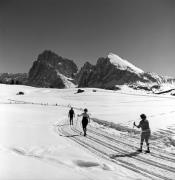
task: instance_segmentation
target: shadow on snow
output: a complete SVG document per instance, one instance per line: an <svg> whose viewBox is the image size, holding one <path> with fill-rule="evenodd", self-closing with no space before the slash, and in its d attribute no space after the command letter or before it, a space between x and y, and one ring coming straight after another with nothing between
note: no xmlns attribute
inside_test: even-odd
<svg viewBox="0 0 175 180"><path fill-rule="evenodd" d="M142 152L139 152L135 151L137 152L133 152L122 154L115 154L110 157L113 159L119 157L133 157L138 155Z"/></svg>

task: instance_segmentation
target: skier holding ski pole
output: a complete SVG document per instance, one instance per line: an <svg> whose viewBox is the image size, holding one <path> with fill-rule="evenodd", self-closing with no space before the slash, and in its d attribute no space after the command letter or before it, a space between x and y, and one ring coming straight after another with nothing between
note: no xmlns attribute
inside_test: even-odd
<svg viewBox="0 0 175 180"><path fill-rule="evenodd" d="M138 126L137 124L136 126L135 122L132 124L138 128L141 128L142 132L141 131L141 136L140 149L137 150L140 152L142 152L142 148L144 140L145 140L147 146L147 150L144 152L149 153L150 153L149 144L149 140L151 132L150 129L149 125L149 121L146 119L146 115L145 114L141 114L141 116L140 114L141 120Z"/></svg>
<svg viewBox="0 0 175 180"><path fill-rule="evenodd" d="M87 126L90 121L90 118L88 112L87 114L88 110L85 108L83 113L79 115L80 114L76 115L79 117L82 116L83 117L82 120L82 127L84 132L84 136L86 136Z"/></svg>

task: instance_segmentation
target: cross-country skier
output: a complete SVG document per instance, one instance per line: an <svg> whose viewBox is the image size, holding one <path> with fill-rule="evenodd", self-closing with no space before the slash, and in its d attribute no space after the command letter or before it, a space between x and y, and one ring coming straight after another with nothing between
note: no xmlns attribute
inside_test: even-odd
<svg viewBox="0 0 175 180"><path fill-rule="evenodd" d="M89 111L85 108L83 113L77 116L82 116L83 117L82 120L82 127L84 132L84 136L86 136L87 126L90 121L90 118L88 113L87 112Z"/></svg>
<svg viewBox="0 0 175 180"><path fill-rule="evenodd" d="M73 125L73 119L75 116L75 114L73 108L71 106L71 109L69 111L68 116L70 119L70 125Z"/></svg>
<svg viewBox="0 0 175 180"><path fill-rule="evenodd" d="M150 129L149 125L149 121L146 119L146 115L145 114L141 114L140 116L141 118L141 120L139 124L140 125L136 125L134 121L134 126L138 127L136 128L141 128L142 132L141 131L141 136L140 149L137 150L140 152L142 152L142 148L144 140L145 140L147 146L147 150L144 152L149 153L150 153L149 144L149 140L151 132Z"/></svg>

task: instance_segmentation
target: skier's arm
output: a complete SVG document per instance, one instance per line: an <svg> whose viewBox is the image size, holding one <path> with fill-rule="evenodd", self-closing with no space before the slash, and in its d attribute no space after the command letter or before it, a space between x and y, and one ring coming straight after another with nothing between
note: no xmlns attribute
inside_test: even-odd
<svg viewBox="0 0 175 180"><path fill-rule="evenodd" d="M83 112L82 114L78 114L77 116L79 117L83 115Z"/></svg>
<svg viewBox="0 0 175 180"><path fill-rule="evenodd" d="M138 125L135 124L135 122L132 124L138 128L140 128L140 124Z"/></svg>
<svg viewBox="0 0 175 180"><path fill-rule="evenodd" d="M141 123L141 121L137 127L138 128L140 128L142 126Z"/></svg>

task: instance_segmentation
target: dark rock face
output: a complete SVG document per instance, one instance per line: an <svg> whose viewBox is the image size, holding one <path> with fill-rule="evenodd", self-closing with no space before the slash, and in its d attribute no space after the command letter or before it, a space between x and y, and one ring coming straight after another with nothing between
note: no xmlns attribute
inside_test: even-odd
<svg viewBox="0 0 175 180"><path fill-rule="evenodd" d="M116 62L111 61L111 55L106 58L101 57L97 61L96 65L93 65L88 62L86 62L79 72L77 67L75 63L71 60L59 56L52 51L46 50L38 56L37 60L33 64L28 74L26 73L11 74L5 73L0 74L0 83L11 84L21 84L39 87L61 88L70 87L72 87L68 85L73 85L69 81L73 82L74 84L78 84L78 87L92 87L116 90L120 88L115 85L122 85L126 84L130 87L136 89L143 89L149 91L151 91L155 89L159 89L162 83L175 84L175 78L161 76L157 74L153 73L145 73L142 71L133 71L132 68L134 66L124 66L127 68L122 68L122 65L127 65L126 61L121 59L116 55L112 56L118 58Z"/></svg>
<svg viewBox="0 0 175 180"><path fill-rule="evenodd" d="M76 79L77 83L79 87L90 87L90 86L89 84L92 78L91 76L93 71L94 71L94 66L92 65L88 62L86 62L79 72L78 74L77 72Z"/></svg>
<svg viewBox="0 0 175 180"><path fill-rule="evenodd" d="M85 63L85 64L81 69L77 75L78 77L77 79L79 87L93 87L109 89L116 89L116 85L122 85L126 84L132 88L138 89L142 89L151 91L154 86L159 87L161 83L175 83L175 80L170 78L170 79L151 73L136 73L131 71L127 69L123 70L118 68L114 65L111 63L109 58L99 58L96 64L97 65L92 65L89 63ZM140 82L144 84L142 85L138 84L138 82ZM147 85L150 84L150 86Z"/></svg>
<svg viewBox="0 0 175 180"><path fill-rule="evenodd" d="M112 64L110 62L109 58L99 58L96 65L94 66L88 63L85 64L82 68L78 74L78 83L79 87L93 87L111 89L115 89L115 85L131 84L136 82L137 81L145 81L142 76L132 72L125 70L121 70L117 68Z"/></svg>
<svg viewBox="0 0 175 180"><path fill-rule="evenodd" d="M44 51L43 53L39 55L37 61L34 62L32 67L29 72L28 84L33 86L40 87L62 88L66 87L65 86L65 85L59 74L61 74L69 78L73 78L78 69L75 63L71 60L63 58L60 56L51 51Z"/></svg>

